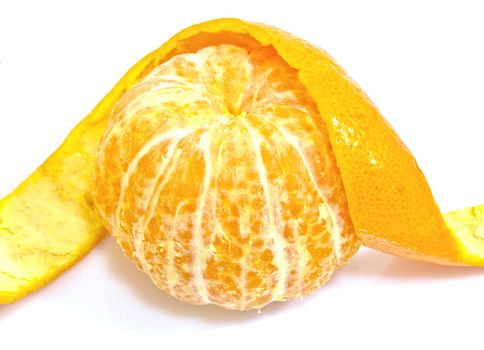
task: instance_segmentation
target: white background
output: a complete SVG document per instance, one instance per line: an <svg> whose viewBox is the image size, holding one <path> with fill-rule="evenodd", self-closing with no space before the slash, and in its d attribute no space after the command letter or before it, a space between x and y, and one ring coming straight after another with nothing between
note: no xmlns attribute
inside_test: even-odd
<svg viewBox="0 0 484 350"><path fill-rule="evenodd" d="M484 126L484 10L477 1L434 2L310 1L218 1L98 2L0 1L0 196L7 194L30 173L62 142L68 131L84 117L125 72L130 66L184 27L208 19L231 16L272 24L306 39L328 51L368 93L416 156L442 209L449 210L484 202L483 130ZM109 342L110 346L148 343L145 349L168 348L167 344L197 348L233 348L280 345L314 348L427 348L484 347L484 269L446 267L404 260L363 248L346 268L337 272L331 281L314 295L301 300L273 304L263 309L262 314L231 312L212 306L197 307L181 303L160 291L122 255L111 238L106 238L87 258L42 290L16 303L0 307L0 349L12 349L26 343L53 348Z"/></svg>

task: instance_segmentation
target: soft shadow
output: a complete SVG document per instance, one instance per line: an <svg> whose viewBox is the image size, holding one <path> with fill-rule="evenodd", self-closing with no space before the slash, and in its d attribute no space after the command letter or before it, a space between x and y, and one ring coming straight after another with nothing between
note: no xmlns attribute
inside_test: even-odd
<svg viewBox="0 0 484 350"><path fill-rule="evenodd" d="M25 304L24 299L22 299L12 303L6 304L0 304L0 319L8 314L10 315L11 314L19 311L24 305Z"/></svg>
<svg viewBox="0 0 484 350"><path fill-rule="evenodd" d="M152 308L160 310L160 312L172 314L179 317L194 318L207 322L214 323L233 323L248 322L281 312L290 306L294 306L292 302L274 302L265 307L259 312L256 310L247 311L243 312L224 309L214 305L195 305L184 303L157 288L146 274L137 269L135 265L125 256L115 241L112 237L108 237L105 251L107 255L108 264L113 273L113 276L127 285L140 300L147 304Z"/></svg>
<svg viewBox="0 0 484 350"><path fill-rule="evenodd" d="M480 267L458 266L447 266L424 262L400 258L371 249L366 249L359 252L348 265L340 271L341 276L345 274L357 275L363 277L373 277L403 280L431 280L454 279L471 277L480 275L484 276L484 268Z"/></svg>

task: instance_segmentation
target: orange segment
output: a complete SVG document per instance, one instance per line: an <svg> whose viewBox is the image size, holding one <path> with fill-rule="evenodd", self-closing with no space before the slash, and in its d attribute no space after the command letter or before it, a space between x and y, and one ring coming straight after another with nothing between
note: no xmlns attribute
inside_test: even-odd
<svg viewBox="0 0 484 350"><path fill-rule="evenodd" d="M200 304L211 303L234 309L259 308L273 300L283 300L308 294L323 284L331 275L335 267L345 264L360 245L353 230L339 173L332 155L326 128L320 121L316 107L297 78L297 72L289 67L270 46L258 46L247 49L232 45L206 46L194 53L177 55L154 69L120 100L101 144L96 170L95 202L110 232L118 239L128 256L164 290L184 301Z"/></svg>

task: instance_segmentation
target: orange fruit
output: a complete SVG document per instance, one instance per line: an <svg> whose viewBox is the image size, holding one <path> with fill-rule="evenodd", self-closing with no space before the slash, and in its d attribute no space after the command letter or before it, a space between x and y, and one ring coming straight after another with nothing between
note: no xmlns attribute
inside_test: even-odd
<svg viewBox="0 0 484 350"><path fill-rule="evenodd" d="M180 299L196 303L212 302L228 308L247 309L311 292L327 280L335 267L342 266L358 248L358 236L364 244L400 256L446 264L484 266L484 205L442 215L414 158L366 95L324 51L277 28L235 19L219 19L188 27L136 64L82 122L71 133L64 143L41 167L0 203L0 303L11 302L42 286L85 255L103 235L103 224L118 240L126 254L162 288Z"/></svg>
<svg viewBox="0 0 484 350"><path fill-rule="evenodd" d="M357 250L359 243L352 226L340 174L333 157L326 127L319 118L316 106L297 77L297 71L287 65L270 46L255 45L249 49L239 46L222 44L202 48L193 53L179 54L155 68L125 94L114 107L110 122L100 146L96 170L95 201L107 228L116 238L127 255L154 280L157 286L184 301L200 304L211 303L234 309L260 308L273 300L282 300L311 293L325 282L336 267L346 263Z"/></svg>

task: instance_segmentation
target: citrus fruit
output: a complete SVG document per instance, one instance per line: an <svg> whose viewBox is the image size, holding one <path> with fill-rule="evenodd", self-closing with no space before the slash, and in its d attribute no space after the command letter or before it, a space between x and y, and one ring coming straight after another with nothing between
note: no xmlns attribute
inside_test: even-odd
<svg viewBox="0 0 484 350"><path fill-rule="evenodd" d="M259 308L274 300L282 300L311 293L329 278L335 267L344 264L355 252L359 244L350 219L340 175L333 157L326 127L319 118L316 106L297 77L297 71L287 65L270 46L254 46L249 50L239 46L222 44L175 56L155 68L118 101L100 147L96 170L94 199L107 228L117 239L126 253L159 287L182 300L193 303L214 303L227 308L242 309Z"/></svg>
<svg viewBox="0 0 484 350"><path fill-rule="evenodd" d="M0 302L11 302L48 282L88 252L104 234L103 226L115 236L125 253L163 289L182 300L198 304L213 303L232 309L258 308L269 302L311 293L329 278L335 268L344 265L356 250L360 240L368 246L405 257L452 265L484 265L483 205L442 215L412 154L368 98L326 52L277 28L235 19L219 19L191 26L179 33L134 66L84 120L71 133L61 147L28 179L0 202Z"/></svg>

